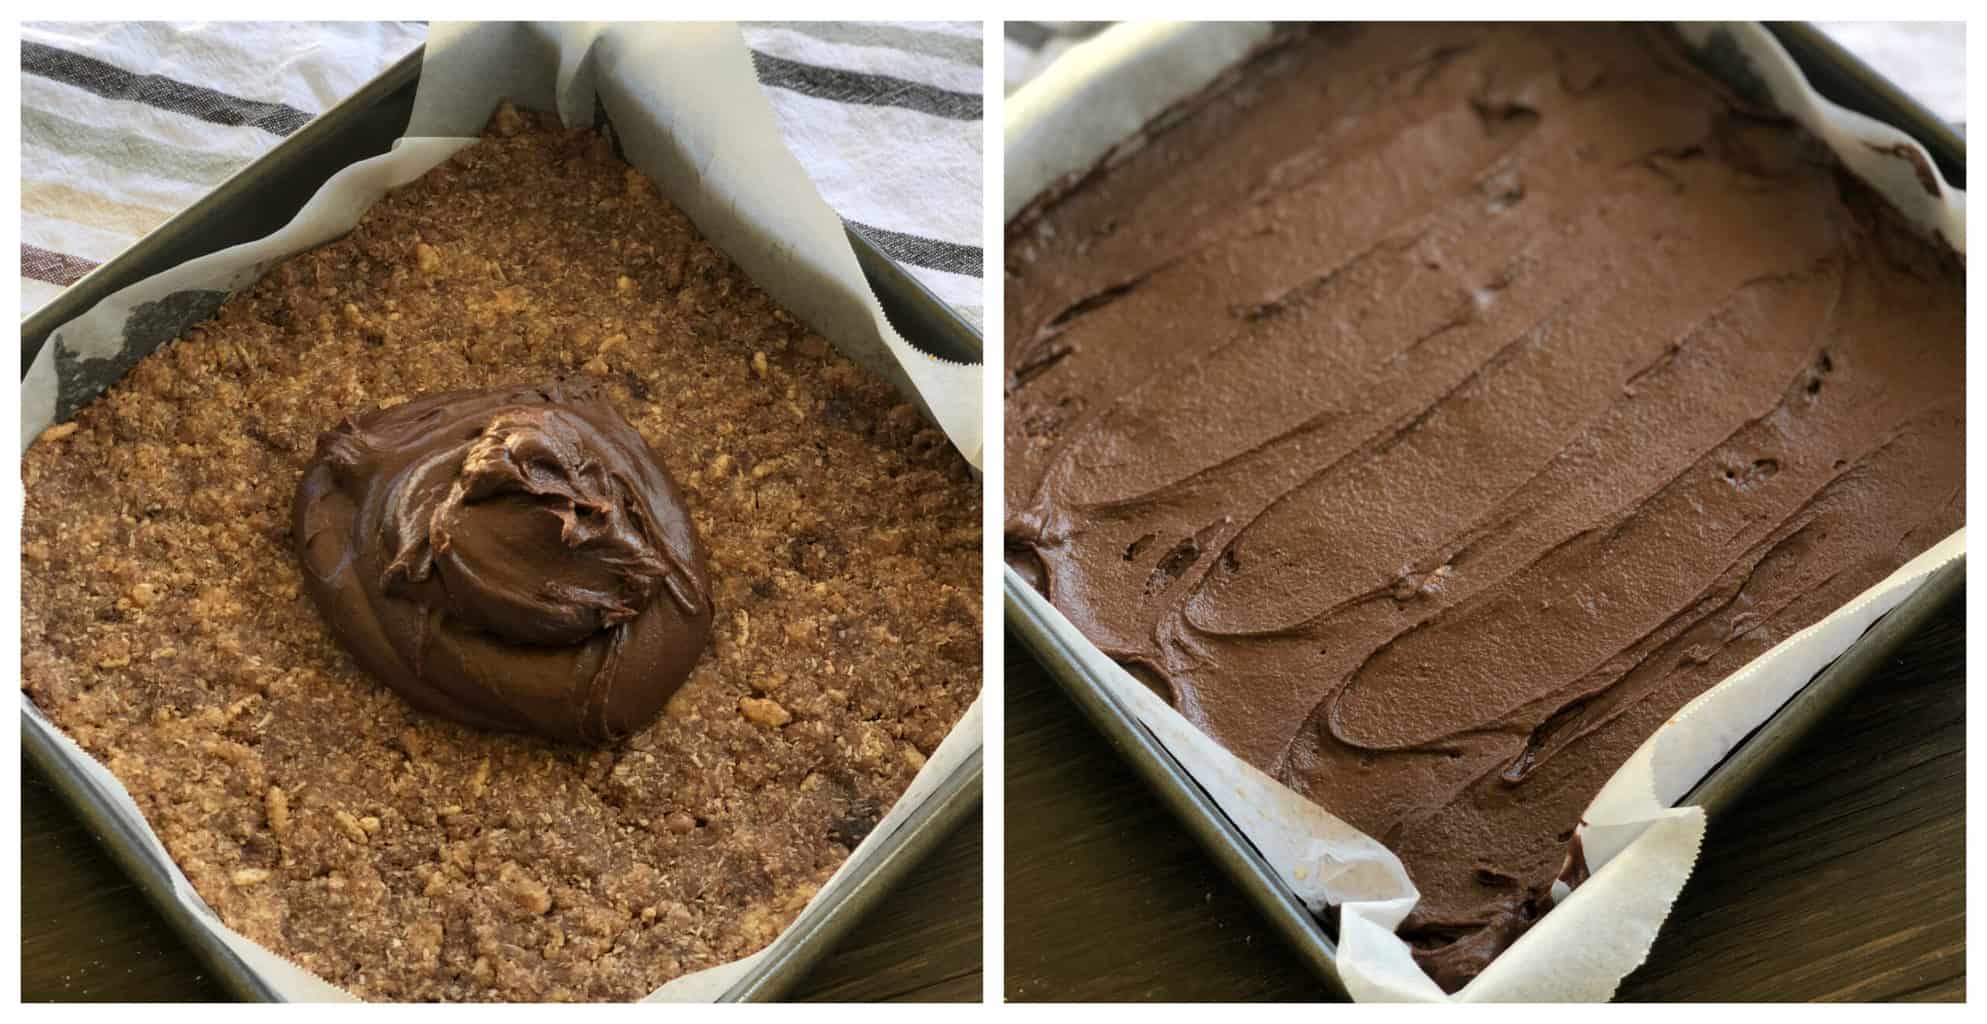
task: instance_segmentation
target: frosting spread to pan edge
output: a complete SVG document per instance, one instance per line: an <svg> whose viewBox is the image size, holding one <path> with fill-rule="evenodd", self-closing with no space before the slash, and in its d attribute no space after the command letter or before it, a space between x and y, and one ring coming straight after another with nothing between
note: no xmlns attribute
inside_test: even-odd
<svg viewBox="0 0 1987 1024"><path fill-rule="evenodd" d="M1737 103L1689 67L1658 33L1625 27L1419 26L1314 29L1272 52L1129 159L1009 227L1007 300L1008 543L1012 557L1083 632L1230 749L1391 846L1423 894L1404 931L1437 981L1458 988L1547 908L1581 809L1631 750L1690 697L1879 579L1963 522L1963 271L1946 252L1919 240L1796 127Z"/></svg>

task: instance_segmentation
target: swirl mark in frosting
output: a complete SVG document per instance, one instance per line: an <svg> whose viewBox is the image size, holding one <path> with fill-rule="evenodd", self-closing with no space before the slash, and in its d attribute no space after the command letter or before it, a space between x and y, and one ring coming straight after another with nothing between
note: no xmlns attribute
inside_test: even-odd
<svg viewBox="0 0 1987 1024"><path fill-rule="evenodd" d="M1394 850L1421 894L1400 930L1434 980L1454 991L1551 906L1554 881L1582 875L1575 825L1604 780L1676 709L1786 636L1825 615L1964 522L1964 269L1909 230L1796 126L1736 105L1657 33L1618 26L1330 26L1294 33L1116 163L1008 225L1007 539L1010 556L1089 639L1226 748Z"/></svg>

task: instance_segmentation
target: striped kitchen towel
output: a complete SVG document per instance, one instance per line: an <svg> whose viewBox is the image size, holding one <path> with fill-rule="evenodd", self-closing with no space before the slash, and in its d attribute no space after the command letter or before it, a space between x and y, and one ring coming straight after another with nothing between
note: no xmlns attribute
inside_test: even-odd
<svg viewBox="0 0 1987 1024"><path fill-rule="evenodd" d="M152 23L24 24L22 31L22 314L27 315L95 266L120 252L421 43L426 29L415 23L209 23L190 25ZM745 25L744 34L788 142L827 200L852 225L977 324L981 317L981 34L979 24L780 24Z"/></svg>
<svg viewBox="0 0 1987 1024"><path fill-rule="evenodd" d="M782 23L746 23L742 31L786 139L831 209L976 325L982 323L983 37L980 23Z"/></svg>
<svg viewBox="0 0 1987 1024"><path fill-rule="evenodd" d="M29 24L22 26L21 128L22 312L25 317L93 267L116 255L421 43L426 29L414 24L208 23L186 26L151 23Z"/></svg>

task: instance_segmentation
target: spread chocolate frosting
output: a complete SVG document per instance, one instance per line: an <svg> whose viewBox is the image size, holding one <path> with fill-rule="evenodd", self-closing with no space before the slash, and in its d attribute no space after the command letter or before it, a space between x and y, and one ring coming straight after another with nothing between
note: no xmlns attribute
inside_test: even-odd
<svg viewBox="0 0 1987 1024"><path fill-rule="evenodd" d="M564 741L599 743L622 738L649 722L695 666L708 640L712 615L705 555L677 487L644 439L602 398L583 385L557 383L542 387L450 392L366 412L321 435L296 496L293 525L308 590L340 640L367 669L421 708L482 728L535 732Z"/></svg>
<svg viewBox="0 0 1987 1024"><path fill-rule="evenodd" d="M1964 522L1964 269L1946 248L1918 238L1803 131L1726 95L1654 31L1618 27L1397 25L1310 30L1271 49L1113 166L1038 204L1008 227L1006 525L1011 560L1095 643L1228 749L1390 846L1421 892L1402 933L1439 984L1457 989L1551 906L1553 882L1584 877L1573 835L1582 810L1629 753L1682 704L1946 536Z"/></svg>

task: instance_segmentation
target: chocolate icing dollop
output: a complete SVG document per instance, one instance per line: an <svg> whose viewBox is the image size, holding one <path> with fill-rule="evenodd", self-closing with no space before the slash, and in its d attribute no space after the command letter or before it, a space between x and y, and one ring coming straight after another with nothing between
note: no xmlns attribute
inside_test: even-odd
<svg viewBox="0 0 1987 1024"><path fill-rule="evenodd" d="M442 393L354 416L322 435L296 495L293 524L307 588L334 632L360 663L418 707L475 726L587 743L615 741L646 725L687 677L708 642L712 615L705 553L676 484L640 434L586 383L558 382L549 385Z"/></svg>

